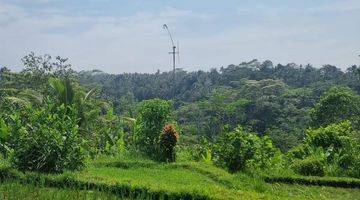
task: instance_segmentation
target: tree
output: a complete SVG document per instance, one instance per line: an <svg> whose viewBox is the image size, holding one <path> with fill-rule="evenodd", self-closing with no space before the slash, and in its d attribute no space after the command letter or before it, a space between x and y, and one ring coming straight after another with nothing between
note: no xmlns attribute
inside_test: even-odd
<svg viewBox="0 0 360 200"><path fill-rule="evenodd" d="M148 156L154 159L157 159L159 154L159 136L164 126L170 121L171 111L171 107L170 102L164 100L156 99L152 99L144 101L140 104L138 116L136 120L135 131L135 137L134 139L136 143L137 148Z"/></svg>
<svg viewBox="0 0 360 200"><path fill-rule="evenodd" d="M59 105L64 104L65 106L70 105L74 103L74 99L75 93L73 89L73 87L70 80L68 79L62 79L54 78L50 78L49 81L49 83L51 87L55 92L56 97L57 95L57 100L59 104Z"/></svg>
<svg viewBox="0 0 360 200"><path fill-rule="evenodd" d="M334 66L330 65L324 65L320 70L321 77L325 80L331 80L335 82L338 82L344 74L340 69Z"/></svg>
<svg viewBox="0 0 360 200"><path fill-rule="evenodd" d="M337 123L346 120L352 120L360 114L360 100L359 96L347 88L338 87L334 87L329 90L322 96L320 100L311 111L312 126L317 127L324 126L328 125L332 123Z"/></svg>

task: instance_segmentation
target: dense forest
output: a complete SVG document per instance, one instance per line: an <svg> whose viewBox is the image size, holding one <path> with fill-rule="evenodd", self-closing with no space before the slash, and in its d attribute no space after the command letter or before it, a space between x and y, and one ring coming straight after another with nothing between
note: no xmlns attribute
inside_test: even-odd
<svg viewBox="0 0 360 200"><path fill-rule="evenodd" d="M106 99L112 103L117 114L132 117L136 115L136 103L147 99L158 98L172 100L174 108L174 116L176 120L182 127L184 134L196 140L202 136L211 139L240 125L261 135L269 135L273 141L282 151L286 151L300 143L305 136L306 129L310 127L315 119L311 117L311 111L319 101L322 95L333 87L356 94L360 93L359 69L356 65L349 67L345 72L335 66L329 65L317 68L310 65L303 66L292 63L285 65L279 64L275 66L271 61L261 62L254 60L250 62L244 62L238 65L231 65L208 71L187 72L182 70L151 74L122 74L116 75L104 73L100 71L84 71L77 73L79 83L91 87L98 87L100 98ZM326 114L330 114L334 111L328 110Z"/></svg>
<svg viewBox="0 0 360 200"><path fill-rule="evenodd" d="M24 172L30 171L40 173L62 173L66 171L80 171L80 173L90 173L87 164L95 162L94 171L99 164L96 160L106 155L120 160L115 166L129 170L137 161L125 162L121 156L130 157L139 157L159 163L175 163L179 160L190 162L197 162L224 169L231 174L243 173L250 174L266 174L269 182L283 181L287 182L295 181L291 178L280 179L279 176L302 177L301 183L360 187L360 129L359 123L360 115L360 67L353 65L344 71L334 65L325 65L321 67L303 66L292 63L284 65L280 64L275 65L270 61L261 62L254 60L207 71L186 72L181 69L171 72L110 74L98 70L77 72L72 69L67 59L47 55L39 56L32 53L22 58L24 69L19 72L13 72L4 66L0 70L0 142L1 161L0 180L4 179L5 171L14 169ZM354 178L349 180L305 179L309 176ZM235 195L229 184L239 184L233 180L225 182L219 179L220 184L230 190L229 195ZM196 168L196 172L208 174L213 180L218 180L204 170ZM156 164L142 163L141 167L151 168ZM268 174L275 174L277 178L269 180ZM182 164L190 169L194 164Z"/></svg>

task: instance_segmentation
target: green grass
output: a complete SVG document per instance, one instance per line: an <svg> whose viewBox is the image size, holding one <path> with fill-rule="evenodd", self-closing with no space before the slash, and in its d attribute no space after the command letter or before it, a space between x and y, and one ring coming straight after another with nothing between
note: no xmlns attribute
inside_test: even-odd
<svg viewBox="0 0 360 200"><path fill-rule="evenodd" d="M91 190L84 191L84 190L63 189L42 187L37 187L33 185L25 185L13 182L7 182L0 185L0 199L13 199L32 200L36 199L41 200L47 200L51 199L56 200L79 199L89 200L93 199L95 200L102 199L115 200L120 198L112 194Z"/></svg>
<svg viewBox="0 0 360 200"><path fill-rule="evenodd" d="M177 163L169 164L165 164L157 163L147 159L141 158L132 158L128 156L120 157L103 157L91 162L84 170L77 172L67 173L60 175L48 175L33 173L20 173L5 167L0 172L0 179L5 180L10 179L25 184L62 188L65 188L64 194L82 195L87 194L86 190L107 192L108 195L112 194L122 198L134 199L243 199L354 199L352 200L360 199L360 189L342 188L319 186L311 186L280 183L267 183L263 180L261 175L237 174L230 174L223 170L204 163L181 161ZM46 188L45 194L48 190L51 195L51 189ZM75 199L71 197L66 199Z"/></svg>
<svg viewBox="0 0 360 200"><path fill-rule="evenodd" d="M311 186L298 185L294 185L280 184L277 183L273 184L269 184L270 189L265 193L272 194L273 199L300 199L324 200L330 199L339 200L346 200L350 199L355 200L360 199L360 190L358 189L335 188L331 187Z"/></svg>
<svg viewBox="0 0 360 200"><path fill-rule="evenodd" d="M295 173L294 171L290 170L279 169L277 170L272 170L264 172L258 172L259 176L260 176L268 183L277 183L296 184L305 185L322 186L326 186L346 188L360 188L360 179L347 177L331 177L327 176L323 177L311 176L303 176Z"/></svg>
<svg viewBox="0 0 360 200"><path fill-rule="evenodd" d="M193 163L159 164L145 159L137 160L126 158L101 158L84 170L76 174L77 178L81 181L103 183L109 185L123 184L138 188L148 188L150 192L161 191L170 195L181 196L184 194L190 194L191 196L206 197L211 197L221 199L235 199L239 196L245 195L249 197L257 198L258 194L249 193L246 191L240 191L232 190L233 186L231 182L232 176L224 171L217 168L211 167L210 169L206 166L197 163Z"/></svg>
<svg viewBox="0 0 360 200"><path fill-rule="evenodd" d="M360 189L351 189L313 186L291 185L274 183L270 184L257 177L253 177L246 174L240 174L232 175L221 169L203 163L189 162L182 162L171 164L160 164L144 159L133 159L124 157L122 158L102 158L98 159L84 171L78 173L77 177L84 181L94 181L109 184L127 184L138 187L145 187L150 189L150 191L165 191L173 193L181 193L198 194L211 197L217 199L349 199L360 199Z"/></svg>

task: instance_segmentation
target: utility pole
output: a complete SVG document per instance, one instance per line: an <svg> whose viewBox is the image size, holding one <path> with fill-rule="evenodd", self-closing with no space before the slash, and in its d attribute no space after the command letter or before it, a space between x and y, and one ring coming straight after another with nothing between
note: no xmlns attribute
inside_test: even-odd
<svg viewBox="0 0 360 200"><path fill-rule="evenodd" d="M173 55L173 71L175 74L176 66L176 54L180 53L178 52L176 52L176 46L174 46L172 47L173 51L168 53Z"/></svg>
<svg viewBox="0 0 360 200"><path fill-rule="evenodd" d="M171 54L172 54L173 68L173 72L175 76L176 66L176 54L180 55L179 54L179 51L176 51L177 47L174 42L172 35L167 24L164 24L163 27L166 31L167 30L168 33L171 40L172 50L173 51L168 53Z"/></svg>

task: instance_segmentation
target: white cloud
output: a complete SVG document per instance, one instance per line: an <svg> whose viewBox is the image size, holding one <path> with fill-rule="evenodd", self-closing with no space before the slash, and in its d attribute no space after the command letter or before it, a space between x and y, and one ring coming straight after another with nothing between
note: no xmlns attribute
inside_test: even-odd
<svg viewBox="0 0 360 200"><path fill-rule="evenodd" d="M168 41L167 35L162 29L162 24L175 22L180 17L200 17L188 11L175 9L168 7L158 14L142 12L126 17L119 18L111 17L103 17L93 18L89 16L75 16L61 15L57 13L44 17L40 15L35 16L27 13L19 7L6 5L2 10L0 17L7 16L11 12L11 22L0 26L0 37L7 40L1 42L8 48L0 50L0 64L15 65L20 66L20 58L31 51L38 53L47 53L53 55L60 55L65 57L69 57L71 61L77 69L86 68L99 67L103 70L109 72L127 72L140 71L151 72L168 64L168 57L167 53Z"/></svg>
<svg viewBox="0 0 360 200"><path fill-rule="evenodd" d="M189 33L196 30L188 23L184 24L180 23L184 20L208 23L218 16L170 7L165 7L160 13L150 12L138 12L125 17L105 16L93 16L85 14L70 15L62 10L56 10L48 9L39 11L35 14L16 6L9 4L0 3L0 43L3 48L0 49L0 65L21 67L20 58L31 51L41 54L59 55L68 58L77 70L97 68L109 72L117 73L122 72L154 72L158 69L163 70L170 70L169 41L167 34L162 28L162 24L166 23L171 24L171 28L177 30L181 28ZM358 47L359 39L352 42L331 37L327 35L328 31L316 23L307 23L310 21L300 19L295 22L282 20L279 16L282 12L280 7L276 11L267 10L267 16L272 16L280 23L274 24L254 24L250 26L244 26L240 24L234 24L217 33L199 34L203 37L177 36L181 43L181 49L182 65L188 70L197 70L199 66L205 69L233 63L237 63L254 58L265 59L270 59L276 62L282 62L313 63L319 65L328 63L340 65L348 65L356 62L356 57L350 54ZM262 7L258 9L266 9Z"/></svg>

